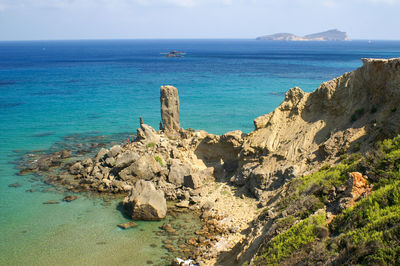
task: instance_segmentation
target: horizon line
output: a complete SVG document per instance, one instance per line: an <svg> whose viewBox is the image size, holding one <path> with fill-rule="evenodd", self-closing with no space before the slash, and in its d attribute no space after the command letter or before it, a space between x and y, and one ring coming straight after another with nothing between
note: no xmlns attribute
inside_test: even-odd
<svg viewBox="0 0 400 266"><path fill-rule="evenodd" d="M297 42L301 43L305 42L331 42L344 43L354 41L400 41L400 39L352 39L345 41L288 41L266 40L256 40L256 38L243 38L239 37L235 38L215 38L209 37L211 38L79 38L73 39L75 38L67 39L20 39L0 40L0 42L33 42L38 41L36 42L45 41L115 41L144 40L254 40L262 42Z"/></svg>

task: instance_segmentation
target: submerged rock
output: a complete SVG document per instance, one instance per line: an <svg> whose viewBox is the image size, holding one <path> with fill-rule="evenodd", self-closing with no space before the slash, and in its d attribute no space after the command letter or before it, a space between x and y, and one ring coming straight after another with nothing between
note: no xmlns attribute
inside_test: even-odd
<svg viewBox="0 0 400 266"><path fill-rule="evenodd" d="M78 199L78 197L74 195L70 196L68 196L64 197L63 201L68 202L74 201L74 200Z"/></svg>
<svg viewBox="0 0 400 266"><path fill-rule="evenodd" d="M44 204L59 204L59 202L57 201L52 200L48 201L42 203Z"/></svg>
<svg viewBox="0 0 400 266"><path fill-rule="evenodd" d="M138 226L138 224L132 221L124 223L118 225L118 227L123 228L121 229L126 229L133 228Z"/></svg>
<svg viewBox="0 0 400 266"><path fill-rule="evenodd" d="M138 180L128 196L123 201L124 210L132 219L137 220L161 220L165 218L167 210L167 206L163 191L157 190L151 182L142 180Z"/></svg>
<svg viewBox="0 0 400 266"><path fill-rule="evenodd" d="M21 184L17 182L18 183L14 183L7 186L10 187L14 187L14 188L22 186L21 185Z"/></svg>

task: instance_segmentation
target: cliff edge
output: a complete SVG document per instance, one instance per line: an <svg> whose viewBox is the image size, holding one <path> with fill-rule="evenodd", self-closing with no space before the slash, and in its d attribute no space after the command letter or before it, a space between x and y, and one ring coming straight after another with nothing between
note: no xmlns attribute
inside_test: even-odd
<svg viewBox="0 0 400 266"><path fill-rule="evenodd" d="M393 136L400 131L400 117L397 108L400 101L400 59L363 59L363 66L356 70L324 83L315 91L311 93L306 93L297 87L291 89L287 92L284 100L279 107L269 114L254 119L255 130L245 137L238 158L238 169L231 180L237 184L247 185L258 198L264 196L268 197L269 191L273 191L287 180L297 175L303 175L328 162L334 163L340 155L345 153L349 150L367 151L371 143Z"/></svg>

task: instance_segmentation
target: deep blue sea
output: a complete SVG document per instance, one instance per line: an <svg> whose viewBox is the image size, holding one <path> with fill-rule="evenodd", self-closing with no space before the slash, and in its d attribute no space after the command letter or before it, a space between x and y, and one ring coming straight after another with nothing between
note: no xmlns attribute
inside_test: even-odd
<svg viewBox="0 0 400 266"><path fill-rule="evenodd" d="M143 116L144 122L158 129L160 118L159 90L161 85L175 85L179 90L181 109L181 125L185 128L203 129L216 134L238 129L249 133L253 128L253 119L271 111L283 100L285 92L291 87L298 86L307 91L313 91L323 82L359 67L363 57L385 58L400 57L400 41L302 42L270 42L247 40L101 40L95 41L54 41L0 42L0 261L0 265L144 265L150 257L155 264L166 251L162 249L160 239L153 233L161 223L142 222L137 229L123 231L115 226L126 220L116 208L117 201L111 206L103 206L97 198L80 197L76 202L53 205L43 205L44 200L61 200L63 195L31 180L32 176L17 176L14 162L21 154L34 150L47 150L56 142L61 143L74 135L75 141L83 141L92 136L113 136L116 141L134 133L139 125L139 116ZM162 53L177 50L187 53L183 58L166 58ZM19 182L21 187L7 187L14 182ZM38 192L25 192L33 188L39 188Z"/></svg>

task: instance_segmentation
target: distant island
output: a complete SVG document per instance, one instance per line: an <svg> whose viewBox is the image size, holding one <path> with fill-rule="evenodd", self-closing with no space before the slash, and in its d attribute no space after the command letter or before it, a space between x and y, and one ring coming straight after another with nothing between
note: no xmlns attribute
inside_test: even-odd
<svg viewBox="0 0 400 266"><path fill-rule="evenodd" d="M323 32L311 34L304 36L298 36L294 34L288 33L278 33L270 35L261 36L257 38L257 40L280 41L349 41L349 39L347 33L345 32L340 31L336 29L332 29L334 30L330 30Z"/></svg>

